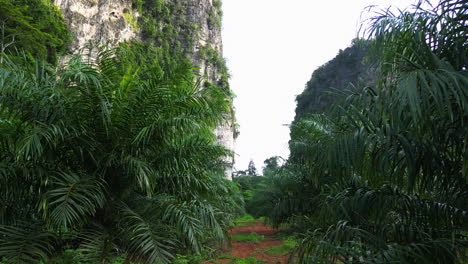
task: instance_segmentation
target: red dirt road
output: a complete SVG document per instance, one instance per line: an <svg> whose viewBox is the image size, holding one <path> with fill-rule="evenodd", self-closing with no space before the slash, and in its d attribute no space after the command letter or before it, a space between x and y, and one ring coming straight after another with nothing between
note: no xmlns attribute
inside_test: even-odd
<svg viewBox="0 0 468 264"><path fill-rule="evenodd" d="M259 243L252 243L232 241L231 243L231 247L225 254L235 257L243 258L250 257L254 257L261 260L265 260L269 262L269 263L282 264L286 263L288 259L288 256L270 256L265 254L261 249L266 247L275 246L279 246L284 242L281 240L274 240L273 236L277 233L270 227L265 225L262 221L258 221L249 226L240 226L232 228L229 232L231 234L246 233L250 233L254 232L260 235L264 235L267 240ZM219 259L218 261L222 263L228 263L231 259Z"/></svg>

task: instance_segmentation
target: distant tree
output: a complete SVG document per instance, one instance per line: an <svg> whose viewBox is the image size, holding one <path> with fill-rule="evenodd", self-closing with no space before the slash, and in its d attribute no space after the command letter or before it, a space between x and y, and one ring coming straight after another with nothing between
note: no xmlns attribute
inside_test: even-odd
<svg viewBox="0 0 468 264"><path fill-rule="evenodd" d="M279 166L278 162L279 156L274 156L264 160L265 168L277 168Z"/></svg>
<svg viewBox="0 0 468 264"><path fill-rule="evenodd" d="M282 159L280 156L274 156L264 160L264 167L262 172L264 176L266 176L274 174L280 167L279 160Z"/></svg>
<svg viewBox="0 0 468 264"><path fill-rule="evenodd" d="M247 171L245 170L237 170L232 173L233 178L235 178L245 176L247 175Z"/></svg>
<svg viewBox="0 0 468 264"><path fill-rule="evenodd" d="M247 174L253 176L258 176L258 172L257 169L253 160L252 159L249 163L247 171Z"/></svg>

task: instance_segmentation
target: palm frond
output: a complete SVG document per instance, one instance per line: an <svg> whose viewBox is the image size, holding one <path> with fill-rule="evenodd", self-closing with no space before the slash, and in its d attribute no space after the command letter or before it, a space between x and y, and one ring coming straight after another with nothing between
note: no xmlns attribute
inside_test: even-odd
<svg viewBox="0 0 468 264"><path fill-rule="evenodd" d="M81 254L84 261L89 261L95 263L102 263L104 264L111 263L112 259L114 259L115 255L118 251L118 246L114 243L115 239L111 233L103 227L99 227L84 231L79 235L81 242L77 251Z"/></svg>
<svg viewBox="0 0 468 264"><path fill-rule="evenodd" d="M53 233L43 230L43 223L38 223L34 224L28 223L24 223L17 226L0 225L0 257L6 258L9 263L36 263L40 260L46 259L51 253L53 249L55 237Z"/></svg>
<svg viewBox="0 0 468 264"><path fill-rule="evenodd" d="M131 258L149 263L153 263L157 262L168 263L174 258L173 250L176 244L176 241L164 235L168 232L156 223L149 221L142 215L136 212L125 205L121 205L120 211L123 218L121 221L123 228L122 233L128 242L128 251L131 257Z"/></svg>
<svg viewBox="0 0 468 264"><path fill-rule="evenodd" d="M99 180L91 176L81 175L73 173L60 172L57 176L51 179L50 188L46 194L41 206L44 208L44 212L46 217L50 222L53 227L67 229L81 225L86 222L86 217L93 215L97 209L103 206L106 200L105 193L105 185Z"/></svg>

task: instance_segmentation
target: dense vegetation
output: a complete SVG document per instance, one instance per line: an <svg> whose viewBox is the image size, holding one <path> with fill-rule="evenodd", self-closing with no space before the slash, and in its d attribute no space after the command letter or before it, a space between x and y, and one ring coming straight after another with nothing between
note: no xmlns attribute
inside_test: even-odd
<svg viewBox="0 0 468 264"><path fill-rule="evenodd" d="M253 160L250 161L246 170L238 170L233 173L233 182L236 183L242 192L245 203L245 208L247 213L258 216L266 216L263 214L259 213L257 206L251 206L253 195L254 193L264 188L265 181L266 181L276 174L283 160L280 156L274 156L269 158L264 161L264 166L261 174L257 169ZM269 199L274 197L269 197L265 202L269 203ZM258 202L257 198L254 202Z"/></svg>
<svg viewBox="0 0 468 264"><path fill-rule="evenodd" d="M297 98L296 119L291 127L290 158L284 163L277 157L268 158L261 178L253 163L232 182L223 178L223 158L232 154L217 143L213 132L232 112L225 62L211 46L193 48L198 32L197 25L188 23L186 9L187 1L135 0L133 10L124 10L125 20L143 33L144 42L123 43L115 49L101 48L96 58L85 48L65 65L55 67L57 56L65 49L69 36L58 10L50 2L35 0L14 1L0 0L2 47L0 65L0 261L10 263L180 263L199 262L225 241L227 228L244 209L257 217L264 216L275 226L288 225L296 234L284 248L270 248L271 254L288 252L297 246L295 255L300 263L465 263L468 257L468 55L468 7L463 0L443 0L433 8L416 7L396 13L381 10L371 22L365 35L369 40L354 40L353 45L314 73L303 94ZM205 60L218 70L214 84L202 81L187 54L194 55L194 60ZM221 1L214 0L208 19L211 28L220 28ZM259 242L266 237L254 233L232 236L234 240ZM341 91L332 96L332 88ZM134 18L135 9L141 16Z"/></svg>
<svg viewBox="0 0 468 264"><path fill-rule="evenodd" d="M297 119L291 128L291 155L286 164L264 182L264 186L254 192L251 204L256 205L252 212L269 217L275 225L288 224L299 233L302 241L297 252L300 263L466 263L468 244L468 80L467 63L468 7L465 1L442 0L436 7L418 7L393 13L388 10L381 11L372 19L365 35L373 40L369 45L369 56L377 74L374 82L362 83L322 114L317 114ZM320 73L331 64L318 69Z"/></svg>
<svg viewBox="0 0 468 264"><path fill-rule="evenodd" d="M51 1L35 0L14 1L0 0L1 33L0 76L0 262L15 263L165 263L182 261L186 253L199 260L225 241L227 227L243 209L242 197L236 185L224 178L224 158L233 154L219 145L213 130L232 115L231 94L227 83L228 75L224 59L208 44L193 54L198 35L198 25L188 22L187 1L134 1L133 10L124 10L124 19L136 30L141 32L144 42L133 41L122 43L115 49L101 47L95 58L96 47L88 46L64 65L56 66L58 56L64 53L71 36L58 9ZM198 69L189 59L207 62L216 73L207 80L198 75ZM209 15L210 27L220 27L221 1L213 1L213 11ZM135 11L143 15L136 18Z"/></svg>
<svg viewBox="0 0 468 264"><path fill-rule="evenodd" d="M76 249L84 261L108 263L118 254L124 254L128 260L150 263L170 262L177 252L201 254L224 239L224 230L237 211L241 210L242 200L233 184L223 178L222 157L230 154L221 146L217 145L213 130L223 119L223 115L228 109L229 101L219 89L210 87L201 89L190 64L182 64L173 69L154 70L150 67L142 74L138 68L131 67L112 50L103 49L95 61L85 54L74 57L66 67L51 73L43 63L37 63L34 71L8 59L0 66L0 187L0 257L6 257L10 263L34 263L52 258L67 248Z"/></svg>
<svg viewBox="0 0 468 264"><path fill-rule="evenodd" d="M60 11L50 0L0 0L0 59L8 53L19 49L26 53L31 58L39 58L53 64L57 63L58 56L64 54L71 37L67 29Z"/></svg>

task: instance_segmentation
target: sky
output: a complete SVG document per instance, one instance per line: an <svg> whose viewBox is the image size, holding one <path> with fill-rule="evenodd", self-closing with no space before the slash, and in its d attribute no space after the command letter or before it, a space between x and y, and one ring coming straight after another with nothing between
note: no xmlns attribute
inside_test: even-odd
<svg viewBox="0 0 468 264"><path fill-rule="evenodd" d="M345 49L358 34L360 22L371 15L364 9L370 5L376 5L383 8L392 5L403 9L415 2L411 0L338 0L330 1L308 0L223 0L223 51L231 76L230 85L236 96L234 100L237 122L240 126L240 135L236 141L234 169L245 170L252 159L258 170L262 168L264 160L272 156L288 157L289 125L294 118L295 97L302 92L313 71L321 65L334 58L340 49Z"/></svg>

